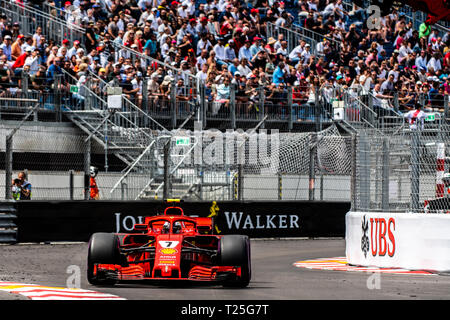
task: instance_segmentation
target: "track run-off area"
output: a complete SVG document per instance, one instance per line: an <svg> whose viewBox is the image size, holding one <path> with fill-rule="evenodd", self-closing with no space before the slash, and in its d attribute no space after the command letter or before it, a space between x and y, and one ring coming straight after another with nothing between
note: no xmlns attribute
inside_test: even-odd
<svg viewBox="0 0 450 320"><path fill-rule="evenodd" d="M450 300L450 276L426 271L412 271L401 269L384 269L349 266L345 260L345 239L336 239L278 239L272 240L252 239L251 244L252 268L252 280L246 289L230 289L219 286L190 286L170 287L137 283L118 284L111 287L98 287L90 285L86 278L86 262L88 243L17 244L0 246L0 300L82 299L143 300L296 300L426 300Z"/></svg>

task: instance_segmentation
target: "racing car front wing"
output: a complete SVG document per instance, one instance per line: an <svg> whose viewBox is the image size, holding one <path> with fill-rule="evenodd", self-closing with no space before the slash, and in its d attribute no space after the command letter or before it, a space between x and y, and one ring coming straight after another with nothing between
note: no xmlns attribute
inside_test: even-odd
<svg viewBox="0 0 450 320"><path fill-rule="evenodd" d="M203 266L197 265L191 268L187 278L168 276L160 276L165 273L156 275L145 272L144 268L139 264L126 267L120 265L110 264L96 264L94 267L94 276L107 279L113 279L118 281L139 280L178 280L201 281L223 281L228 279L231 277L241 277L241 267L227 266Z"/></svg>

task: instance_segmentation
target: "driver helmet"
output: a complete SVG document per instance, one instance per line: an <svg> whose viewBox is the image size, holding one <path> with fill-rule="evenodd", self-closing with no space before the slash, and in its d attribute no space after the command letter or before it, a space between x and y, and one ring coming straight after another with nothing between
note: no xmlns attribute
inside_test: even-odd
<svg viewBox="0 0 450 320"><path fill-rule="evenodd" d="M178 221L176 221L173 226L173 232L175 233L179 233L181 231L182 227L180 222Z"/></svg>
<svg viewBox="0 0 450 320"><path fill-rule="evenodd" d="M170 223L167 221L166 221L163 226L162 231L164 233L169 233L170 229Z"/></svg>

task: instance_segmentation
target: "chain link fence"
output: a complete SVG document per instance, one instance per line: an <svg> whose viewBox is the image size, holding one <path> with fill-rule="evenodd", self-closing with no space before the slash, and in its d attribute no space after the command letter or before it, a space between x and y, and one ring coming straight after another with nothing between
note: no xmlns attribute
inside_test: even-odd
<svg viewBox="0 0 450 320"><path fill-rule="evenodd" d="M153 131L152 141L136 160L127 164L115 158L114 150L105 150L103 145L95 141L87 142L87 135L70 126L53 125L41 126L29 122L18 129L13 136L10 148L6 146L6 139L2 139L0 149L4 155L0 164L0 198L12 199L8 191L11 186L11 180L17 177L18 173L24 171L32 187L32 200L86 200L86 178L89 166L96 166L99 170L96 180L101 200L135 200L177 197L193 200L323 200L350 201L351 139L347 136L341 136L335 126L317 133L281 133L276 130L233 131L203 130L195 131L181 130L169 132ZM3 124L0 128L0 134L5 137L9 135L12 129ZM11 164L11 174L7 172L8 160ZM105 170L105 163L109 163L109 170Z"/></svg>
<svg viewBox="0 0 450 320"><path fill-rule="evenodd" d="M440 122L426 123L423 130L411 130L408 125L401 125L393 132L388 133L375 130L365 130L359 132L354 141L354 158L352 198L352 211L366 211L430 213L447 213L450 209L450 199L442 178L444 172L449 172L449 153L450 127L448 123Z"/></svg>
<svg viewBox="0 0 450 320"><path fill-rule="evenodd" d="M240 130L228 130L224 132L217 130L184 130L172 131L170 135L163 133L155 136L155 143L149 147L146 153L151 155L152 163L148 168L149 180L137 195L133 189L128 191L129 199L185 198L195 200L319 200L350 201L351 148L351 140L349 136L342 136L334 125L320 132L290 133L261 129L244 132ZM143 183L137 180L137 176L129 176L134 170L129 170L120 180L128 186L137 186ZM133 164L137 168L150 159L143 156L141 161ZM118 193L119 183L113 191Z"/></svg>
<svg viewBox="0 0 450 320"><path fill-rule="evenodd" d="M159 132L154 130L151 143L132 164L126 164L117 159L114 166L114 150L105 153L104 146L94 141L86 151L87 135L70 126L52 125L41 126L30 123L21 127L12 138L12 179L24 170L32 186L32 200L86 200L85 174L89 165L98 166L99 172L96 178L101 200L137 200L176 197L194 200L288 200L351 201L353 211L426 212L437 213L450 211L449 196L442 180L443 173L449 171L449 158L450 125L442 121L426 123L423 130L411 130L406 123L386 132L375 129L362 129L352 136L340 134L335 125L318 132L296 133L280 132L276 130L228 131L211 130ZM0 146L4 161L0 162L0 198L8 199L6 190L11 187L6 172L6 139L1 139ZM7 137L12 129L3 124L0 128L0 136ZM106 156L110 162L110 169L105 171Z"/></svg>

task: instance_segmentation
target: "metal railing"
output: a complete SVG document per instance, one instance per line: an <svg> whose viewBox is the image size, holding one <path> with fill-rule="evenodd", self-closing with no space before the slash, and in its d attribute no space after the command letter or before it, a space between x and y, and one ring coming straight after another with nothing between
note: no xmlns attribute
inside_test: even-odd
<svg viewBox="0 0 450 320"><path fill-rule="evenodd" d="M277 39L280 34L283 35L283 40L287 41L288 46L287 51L290 53L293 49L299 45L302 40L309 44L311 48L311 53L317 56L317 43L316 39L312 38L313 34L311 33L301 32L301 30L296 28L297 29L286 28L278 26L270 22L266 22L266 33L268 38L271 37Z"/></svg>
<svg viewBox="0 0 450 320"><path fill-rule="evenodd" d="M36 31L36 29L39 25L42 29L42 34L45 35L48 40L52 40L59 45L65 38L72 42L76 40L83 42L85 32L83 28L73 24L71 24L66 21L39 10L37 8L22 4L17 3L12 1L0 0L0 9L8 18L12 22L18 22L20 25L20 32L25 35L33 35Z"/></svg>

